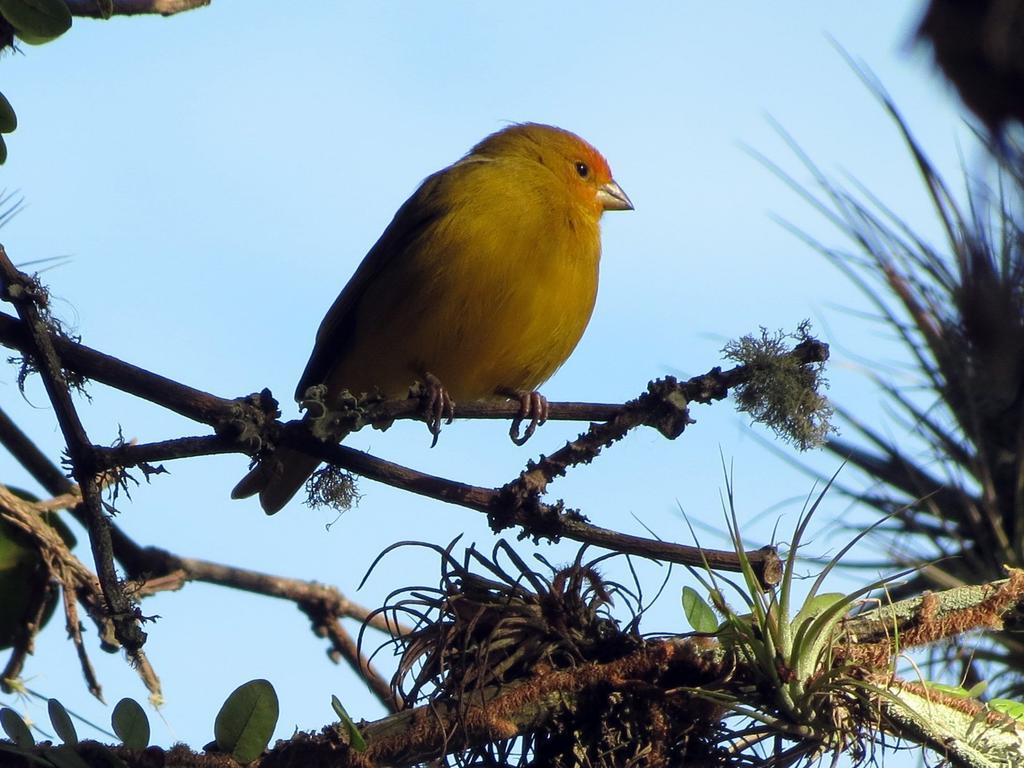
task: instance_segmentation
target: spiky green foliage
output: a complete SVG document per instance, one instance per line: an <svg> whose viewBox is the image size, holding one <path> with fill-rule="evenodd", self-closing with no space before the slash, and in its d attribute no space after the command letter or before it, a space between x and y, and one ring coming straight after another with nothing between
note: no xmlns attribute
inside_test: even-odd
<svg viewBox="0 0 1024 768"><path fill-rule="evenodd" d="M724 618L715 635L722 648L735 660L738 677L746 684L731 691L709 687L688 689L695 696L709 698L752 724L742 732L751 749L738 753L736 765L750 764L770 768L816 764L828 754L835 759L845 752L857 766L872 758L879 738L879 700L892 697L871 678L888 679L893 671L882 668L867 670L844 651L843 622L862 597L888 583L882 578L849 594L821 592L825 580L842 559L871 529L858 533L823 567L798 608L795 604L796 567L802 542L811 520L834 482L834 476L819 493L809 496L785 555L783 576L779 584L767 589L759 581L746 556L730 478L726 477L727 529L742 566L742 583L737 584L706 568L704 573L690 569L708 592L716 611ZM727 586L741 598L748 613L738 613L726 601ZM763 755L763 742L774 743L774 751ZM690 589L691 601L697 591Z"/></svg>
<svg viewBox="0 0 1024 768"><path fill-rule="evenodd" d="M854 495L892 520L886 529L895 566L927 564L893 596L913 594L929 588L981 583L1003 577L1006 566L1024 567L1024 214L1024 171L1010 159L1021 152L991 149L987 175L967 175L961 203L930 161L894 104L877 83L869 82L902 134L942 228L944 242L935 246L920 236L879 198L855 183L852 190L829 179L790 139L790 146L813 175L818 189L807 189L776 167L772 168L854 243L855 249L831 247L798 234L835 262L870 299L884 323L895 333L911 357L916 383L906 387L878 372L875 380L915 439L895 441L853 413L837 408L840 415L864 440L830 440L827 447L878 482L872 490ZM991 635L1001 647L986 654L1011 670L1011 689L1024 682L1024 646L1017 626Z"/></svg>

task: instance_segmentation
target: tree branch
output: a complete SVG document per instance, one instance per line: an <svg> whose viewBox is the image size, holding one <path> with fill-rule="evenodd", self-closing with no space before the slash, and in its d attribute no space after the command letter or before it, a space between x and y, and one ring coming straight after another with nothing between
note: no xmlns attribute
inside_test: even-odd
<svg viewBox="0 0 1024 768"><path fill-rule="evenodd" d="M0 441L47 492L56 497L78 492L76 487L61 471L14 423L4 411L0 408ZM125 570L128 579L137 577L150 563L142 548L123 532L114 521L108 519L114 556ZM69 508L70 514L85 528L89 527L84 507L80 504Z"/></svg>
<svg viewBox="0 0 1024 768"><path fill-rule="evenodd" d="M212 0L64 0L73 16L104 19L119 15L126 16L148 14L168 16L209 5Z"/></svg>
<svg viewBox="0 0 1024 768"><path fill-rule="evenodd" d="M76 648L87 684L91 693L102 700L101 691L83 643L75 600L82 603L96 627L108 650L116 647L114 640L115 631L108 613L104 608L105 600L98 578L68 548L54 527L44 521L36 504L22 500L0 484L0 518L24 533L34 542L42 563L53 580L61 586L67 630ZM25 654L14 654L22 657L13 666L9 663L4 672L3 680L15 679L20 673L20 662ZM41 612L30 623L25 639L29 643L41 626ZM81 497L75 492L57 501L68 506L77 505ZM160 690L155 677L146 684L155 684L154 693ZM46 600L41 598L40 605L45 606Z"/></svg>
<svg viewBox="0 0 1024 768"><path fill-rule="evenodd" d="M62 336L54 336L51 341L63 367L86 378L91 379L162 406L189 419L210 425L216 425L236 415L241 406L238 402L222 399L117 359ZM0 343L27 354L32 354L33 348L26 325L13 317L0 312Z"/></svg>
<svg viewBox="0 0 1024 768"><path fill-rule="evenodd" d="M719 367L682 383L670 377L651 383L646 393L624 405L573 403L553 403L550 407L551 419L598 419L607 423L593 423L587 432L555 453L529 465L519 478L501 489L481 488L421 473L344 446L326 443L310 434L308 421L278 422L277 403L267 390L243 399L228 400L180 384L65 339L55 339L66 365L76 372L161 405L187 417L213 426L219 436L183 438L146 445L96 449L98 460L104 467L131 466L165 459L235 451L249 453L261 446L287 445L302 450L336 466L418 494L488 513L495 531L517 524L533 538L567 538L666 561L739 570L741 562L734 552L705 550L625 535L590 525L577 511L564 509L562 503L542 504L539 497L553 478L564 474L568 467L589 461L636 426L651 425L671 439L679 435L691 421L687 408L690 401L706 403L725 398L730 388L750 378L757 371L754 366L738 366L724 373ZM412 399L369 404L342 414L356 428L406 418L422 418L419 401ZM518 413L518 404L479 402L460 405L460 418L514 418ZM782 568L773 549L747 553L765 586L777 583ZM827 345L808 339L788 354L801 364L815 364L828 358ZM15 319L0 315L0 342L22 350L27 346L24 331Z"/></svg>
<svg viewBox="0 0 1024 768"><path fill-rule="evenodd" d="M379 612L374 612L348 599L335 587L312 582L278 576L193 558L179 557L150 548L155 560L163 560L168 570L164 575L139 583L137 595L142 597L166 590L177 590L189 581L200 581L291 601L310 619L315 635L328 638L331 643L330 657L336 663L343 658L364 681L370 690L390 712L397 712L402 708L387 682L361 653L351 635L340 623L342 617L354 619L366 626L371 626L392 636L410 634L410 628L389 620L387 616Z"/></svg>
<svg viewBox="0 0 1024 768"><path fill-rule="evenodd" d="M1024 604L1024 569L1009 568L1009 578L991 583L963 586L906 599L863 612L842 622L843 636L855 645L858 663L877 664L903 649L933 645L957 636L966 631L979 629L1000 630L1006 618L1019 611Z"/></svg>
<svg viewBox="0 0 1024 768"><path fill-rule="evenodd" d="M30 351L34 358L66 443L74 475L81 489L83 502L87 518L90 543L105 601L119 641L131 656L141 648L147 636L140 626L135 607L124 591L114 565L110 530L101 502L99 476L93 456L92 445L77 414L59 357L51 340L49 328L40 311L46 311L48 297L39 284L15 268L0 245L0 275L4 299L14 304L28 332Z"/></svg>
<svg viewBox="0 0 1024 768"><path fill-rule="evenodd" d="M163 591L180 589L187 581L198 581L291 601L304 610L310 610L326 616L351 618L388 633L408 634L409 628L388 621L382 616L372 616L370 610L344 596L337 588L315 582L279 576L194 558L180 557L155 548L145 550L153 559L153 574L159 574L138 583L138 594L143 597Z"/></svg>
<svg viewBox="0 0 1024 768"><path fill-rule="evenodd" d="M388 683L359 651L351 636L340 623L340 617L350 618L394 636L407 635L411 630L348 599L336 588L318 583L276 576L194 558L179 557L156 547L140 547L111 522L115 557L125 566L130 578L145 578L133 586L133 594L140 598L165 590L178 590L189 581L200 581L293 601L311 619L315 635L328 638L331 643L329 654L336 663L342 658L364 679L369 688L389 711L396 712L401 708ZM47 490L66 489L71 496L33 503L36 510L68 508L84 526L79 491L4 412L0 409L0 441ZM28 618L25 635L17 642L0 680L13 680L19 676L27 654L31 652L35 634L41 626L41 615L47 601L39 600L39 616ZM100 687L85 649L78 626L76 605L64 591L68 630L76 646L90 690L99 697ZM155 673L143 666L143 674L156 681Z"/></svg>
<svg viewBox="0 0 1024 768"><path fill-rule="evenodd" d="M10 418L0 407L0 442L12 455L36 480L51 496L58 496L70 492L74 485L60 470Z"/></svg>
<svg viewBox="0 0 1024 768"><path fill-rule="evenodd" d="M314 623L314 630L330 639L332 646L329 657L337 663L339 658L343 658L368 686L369 690L373 693L389 712L394 713L401 711L404 707L403 703L395 694L390 684L375 668L367 657L360 652L359 647L351 635L335 617L323 623L316 615L308 614Z"/></svg>
<svg viewBox="0 0 1024 768"><path fill-rule="evenodd" d="M577 510L565 510L561 502L544 504L536 493L517 494L505 488L484 488L429 474L388 461L342 444L325 443L310 435L303 421L293 421L281 425L279 444L300 449L336 467L406 491L487 514L495 531L515 525L523 527L523 535L556 541L562 538L662 561L733 571L741 571L740 560L734 551L708 549L643 538L592 525ZM103 466L131 466L138 463L240 451L236 444L217 435L143 444L97 449ZM746 556L765 587L777 584L782 574L781 562L774 547L746 552Z"/></svg>

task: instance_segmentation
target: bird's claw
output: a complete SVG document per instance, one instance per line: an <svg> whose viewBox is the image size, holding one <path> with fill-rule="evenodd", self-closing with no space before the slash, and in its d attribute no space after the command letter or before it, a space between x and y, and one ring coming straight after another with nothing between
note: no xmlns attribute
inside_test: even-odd
<svg viewBox="0 0 1024 768"><path fill-rule="evenodd" d="M501 392L520 401L520 410L517 416L513 419L509 432L511 440L518 446L524 445L534 434L538 426L542 425L548 420L549 406L547 399L537 391L520 391L516 390ZM520 428L523 421L528 418L529 422L523 433L520 437Z"/></svg>
<svg viewBox="0 0 1024 768"><path fill-rule="evenodd" d="M451 424L454 418L455 402L437 377L428 373L425 377L425 387L420 394L423 410L427 420L428 429L433 436L431 447L436 446L443 424Z"/></svg>

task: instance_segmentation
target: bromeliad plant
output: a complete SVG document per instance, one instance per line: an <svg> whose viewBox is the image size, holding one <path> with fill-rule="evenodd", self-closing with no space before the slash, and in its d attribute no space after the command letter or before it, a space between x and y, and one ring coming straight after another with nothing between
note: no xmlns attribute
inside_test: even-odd
<svg viewBox="0 0 1024 768"><path fill-rule="evenodd" d="M783 576L776 587L765 587L743 554L742 584L730 581L710 570L693 573L710 594L710 605L692 587L683 590L683 608L697 634L717 639L718 651L729 660L730 673L707 685L676 689L680 693L698 696L753 722L746 730L730 729L722 746L733 758L728 764L782 767L845 753L857 764L874 757L875 746L890 744L882 739L887 735L926 746L959 768L989 768L1024 764L1024 732L1019 701L998 701L999 707L964 697L968 692L920 680L902 680L895 675L894 662L908 648L928 648L979 628L998 629L1024 600L1024 571L1009 569L1009 578L979 587L961 587L854 612L870 592L882 588L889 597L888 582L914 572L910 569L847 594L821 592L825 580L852 547L889 518L884 518L857 535L824 565L799 609L793 604L797 557L810 521L835 480L835 475L801 513L784 560ZM731 485L727 478L728 528L735 550L743 552ZM747 614L732 609L722 593L726 584L736 591L746 605Z"/></svg>
<svg viewBox="0 0 1024 768"><path fill-rule="evenodd" d="M962 182L943 176L891 98L869 73L858 71L900 134L922 185L923 198L934 211L931 238L900 214L901 202L887 201L853 178L837 179L816 164L781 128L780 133L811 180L807 184L762 156L763 163L843 235L844 243L834 246L789 223L786 227L842 270L869 302L880 330L901 344L909 364L898 368L869 359L866 367L890 407L892 430L884 429L850 409L836 408L855 439L829 438L825 447L868 476L871 490L850 487L840 490L889 519L883 541L893 567L919 566L916 574L893 592L893 599L958 585L989 583L1004 577L1004 567L1024 568L1024 209L1024 153L1019 132L998 143L984 137L965 155L979 155L975 169L965 167ZM1021 642L1021 621L1011 621L972 654L960 658L966 678L992 677L1001 694L1024 695L1024 646ZM935 655L944 664L954 656Z"/></svg>
<svg viewBox="0 0 1024 768"><path fill-rule="evenodd" d="M716 690L694 688L691 692L727 707L734 714L750 718L754 723L733 746L742 749L775 738L776 748L769 764L780 766L830 753L848 752L856 761L865 757L874 741L878 695L889 696L885 689L891 670L868 669L844 648L843 623L865 595L885 585L886 579L878 580L850 594L821 592L824 581L846 553L875 527L861 532L824 566L800 607L793 614L795 570L801 544L809 523L833 481L801 512L785 558L783 578L776 587L764 588L744 555L741 585L707 569L703 573L690 569L709 593L711 606L692 587L683 588L683 606L690 624L701 634L714 635L734 663L733 681ZM731 484L727 478L728 530L737 553L743 551ZM722 585L729 585L743 599L748 613L737 613L724 597ZM780 748L784 741L797 742L787 749Z"/></svg>

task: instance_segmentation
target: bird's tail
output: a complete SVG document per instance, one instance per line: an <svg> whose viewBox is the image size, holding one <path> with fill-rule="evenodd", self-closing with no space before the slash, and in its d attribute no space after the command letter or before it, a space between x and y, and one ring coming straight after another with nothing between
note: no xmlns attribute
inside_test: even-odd
<svg viewBox="0 0 1024 768"><path fill-rule="evenodd" d="M233 499L247 498L258 494L261 505L267 515L276 513L288 503L318 466L320 460L296 450L280 447L273 456L263 460L244 477L234 488L230 494Z"/></svg>

